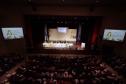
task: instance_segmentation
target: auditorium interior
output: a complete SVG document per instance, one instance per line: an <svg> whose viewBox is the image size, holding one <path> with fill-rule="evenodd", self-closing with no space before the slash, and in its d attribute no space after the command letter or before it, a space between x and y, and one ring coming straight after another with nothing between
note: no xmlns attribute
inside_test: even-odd
<svg viewBox="0 0 126 84"><path fill-rule="evenodd" d="M124 0L117 1L113 0L1 0L0 3L0 84L126 84L126 5L126 1Z"/></svg>

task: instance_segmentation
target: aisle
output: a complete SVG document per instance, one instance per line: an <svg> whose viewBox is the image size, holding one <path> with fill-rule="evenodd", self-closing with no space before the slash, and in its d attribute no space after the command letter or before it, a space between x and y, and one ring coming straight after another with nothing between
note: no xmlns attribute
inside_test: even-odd
<svg viewBox="0 0 126 84"><path fill-rule="evenodd" d="M0 84L6 84L7 81L10 76L16 74L16 70L19 68L21 68L19 67L25 63L25 61L22 61L22 62L18 64L14 67L5 73L5 74L0 77Z"/></svg>

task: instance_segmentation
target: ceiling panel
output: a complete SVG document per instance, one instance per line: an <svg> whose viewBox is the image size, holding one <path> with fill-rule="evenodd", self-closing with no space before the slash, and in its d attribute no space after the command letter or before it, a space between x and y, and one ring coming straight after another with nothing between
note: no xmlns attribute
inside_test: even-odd
<svg viewBox="0 0 126 84"><path fill-rule="evenodd" d="M8 4L12 5L10 4L15 5L21 5L19 4L24 5L30 3L38 5L62 5L60 4L65 5L89 5L93 4L97 5L95 4L106 5L125 5L126 4L126 0L0 0L1 1L0 4Z"/></svg>

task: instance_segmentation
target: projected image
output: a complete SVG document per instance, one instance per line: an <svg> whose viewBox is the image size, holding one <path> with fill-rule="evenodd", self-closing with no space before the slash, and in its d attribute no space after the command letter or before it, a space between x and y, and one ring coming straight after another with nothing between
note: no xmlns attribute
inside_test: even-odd
<svg viewBox="0 0 126 84"><path fill-rule="evenodd" d="M58 32L64 33L67 33L67 29L69 28L65 27L58 27L57 31L58 29Z"/></svg>
<svg viewBox="0 0 126 84"><path fill-rule="evenodd" d="M18 39L23 38L23 29L20 27L12 27L8 28L2 28L2 31L4 39Z"/></svg>
<svg viewBox="0 0 126 84"><path fill-rule="evenodd" d="M125 34L126 30L119 30L109 29L105 29L104 31L103 40L117 41L121 41L121 43L124 39Z"/></svg>

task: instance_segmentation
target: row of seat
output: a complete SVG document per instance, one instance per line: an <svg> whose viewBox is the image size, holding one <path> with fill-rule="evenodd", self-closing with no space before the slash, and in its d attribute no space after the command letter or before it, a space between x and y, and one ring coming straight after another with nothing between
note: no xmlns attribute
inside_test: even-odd
<svg viewBox="0 0 126 84"><path fill-rule="evenodd" d="M115 70L121 75L125 76L126 78L126 61L125 63L126 59L124 58L116 55L112 55L110 56L106 56L105 59L106 63L107 63Z"/></svg>
<svg viewBox="0 0 126 84"><path fill-rule="evenodd" d="M118 78L117 74L113 73L102 60L98 56L88 57L83 57L79 58L77 57L69 59L65 57L60 58L56 58L48 56L43 56L39 57L35 56L32 56L30 59L30 56L28 61L27 59L27 63L18 69L17 68L16 74L11 76L8 80L8 83L13 84L122 84L122 80L119 78Z"/></svg>
<svg viewBox="0 0 126 84"><path fill-rule="evenodd" d="M14 55L10 55L0 56L0 76L1 76L7 71L13 67L18 63L22 61L24 59L19 55L18 55L12 54Z"/></svg>

